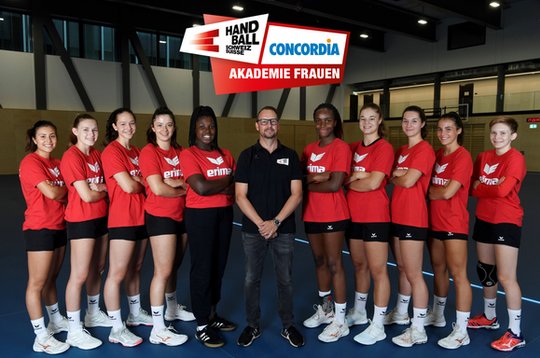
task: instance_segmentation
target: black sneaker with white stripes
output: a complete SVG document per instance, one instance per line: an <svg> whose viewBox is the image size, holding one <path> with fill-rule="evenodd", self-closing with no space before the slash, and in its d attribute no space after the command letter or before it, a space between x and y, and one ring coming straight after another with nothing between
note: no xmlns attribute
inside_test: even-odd
<svg viewBox="0 0 540 358"><path fill-rule="evenodd" d="M237 326L236 324L231 322L226 319L221 317L216 314L210 321L208 325L213 328L220 331L229 332L234 330L238 327Z"/></svg>
<svg viewBox="0 0 540 358"><path fill-rule="evenodd" d="M256 327L246 326L245 328L238 339L237 344L240 346L246 347L250 346L253 341L261 335L261 333L258 327Z"/></svg>
<svg viewBox="0 0 540 358"><path fill-rule="evenodd" d="M287 328L284 328L281 332L281 336L287 340L288 340L290 344L294 347L300 347L304 345L304 339L302 335L296 328L293 324Z"/></svg>
<svg viewBox="0 0 540 358"><path fill-rule="evenodd" d="M218 331L207 325L205 328L196 332L195 337L200 342L205 346L209 348L218 348L224 346L225 343L223 339L220 335Z"/></svg>

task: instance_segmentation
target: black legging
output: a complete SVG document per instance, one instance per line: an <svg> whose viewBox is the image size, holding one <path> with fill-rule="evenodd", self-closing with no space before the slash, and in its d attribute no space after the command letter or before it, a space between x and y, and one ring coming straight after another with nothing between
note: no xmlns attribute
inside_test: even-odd
<svg viewBox="0 0 540 358"><path fill-rule="evenodd" d="M199 326L208 324L212 306L216 306L221 297L222 280L228 257L232 228L233 213L232 206L227 207L207 208L203 209L185 208L185 217L186 229L188 236L191 259L190 281L191 301L193 312Z"/></svg>

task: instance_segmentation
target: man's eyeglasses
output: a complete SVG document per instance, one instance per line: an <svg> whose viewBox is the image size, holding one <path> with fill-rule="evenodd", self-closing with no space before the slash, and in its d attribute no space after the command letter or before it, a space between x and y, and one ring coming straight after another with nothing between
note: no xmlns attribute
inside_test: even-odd
<svg viewBox="0 0 540 358"><path fill-rule="evenodd" d="M276 118L271 118L273 119L258 119L257 122L261 125L265 126L269 124L273 126L277 125L279 122L280 121Z"/></svg>

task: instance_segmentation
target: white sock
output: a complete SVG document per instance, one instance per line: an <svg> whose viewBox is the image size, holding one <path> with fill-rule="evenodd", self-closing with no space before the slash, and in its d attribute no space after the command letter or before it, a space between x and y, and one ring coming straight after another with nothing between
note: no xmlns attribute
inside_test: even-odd
<svg viewBox="0 0 540 358"><path fill-rule="evenodd" d="M74 332L82 329L80 318L80 310L76 310L78 311L66 311L66 315L68 320L68 329L69 331Z"/></svg>
<svg viewBox="0 0 540 358"><path fill-rule="evenodd" d="M411 296L408 296L398 293L396 308L396 309L399 314L403 314L408 313L408 309Z"/></svg>
<svg viewBox="0 0 540 358"><path fill-rule="evenodd" d="M387 309L387 307L379 307L375 305L374 306L374 312L372 321L373 323L378 325L379 326L383 326L384 324L384 319Z"/></svg>
<svg viewBox="0 0 540 358"><path fill-rule="evenodd" d="M416 329L420 331L424 331L424 325L427 313L427 308L419 308L413 307L413 317L411 327L415 327Z"/></svg>
<svg viewBox="0 0 540 358"><path fill-rule="evenodd" d="M444 315L444 311L447 299L447 297L441 297L434 295L433 296L433 314L437 317L445 316Z"/></svg>
<svg viewBox="0 0 540 358"><path fill-rule="evenodd" d="M151 306L152 315L153 323L153 328L157 330L162 330L166 328L163 315L164 307L163 305L159 306Z"/></svg>
<svg viewBox="0 0 540 358"><path fill-rule="evenodd" d="M57 302L52 305L48 306L46 306L46 309L48 313L49 321L51 321L55 323L61 322L62 320L62 315L60 314L58 302Z"/></svg>
<svg viewBox="0 0 540 358"><path fill-rule="evenodd" d="M321 297L321 298L326 296L331 295L331 291L318 291L319 297Z"/></svg>
<svg viewBox="0 0 540 358"><path fill-rule="evenodd" d="M366 305L368 294L368 293L355 292L355 299L354 308L356 312L362 312L362 313L366 311Z"/></svg>
<svg viewBox="0 0 540 358"><path fill-rule="evenodd" d="M346 307L346 303L337 303L336 301L335 306L335 319L339 324L343 325L345 322Z"/></svg>
<svg viewBox="0 0 540 358"><path fill-rule="evenodd" d="M177 301L177 297L176 292L173 292L169 293L165 293L166 303L166 311L175 310L176 310L178 304Z"/></svg>
<svg viewBox="0 0 540 358"><path fill-rule="evenodd" d="M496 298L491 299L489 298L485 298L484 296L484 313L487 319L491 320L492 319L496 317Z"/></svg>
<svg viewBox="0 0 540 358"><path fill-rule="evenodd" d="M508 327L515 335L520 336L521 334L520 324L521 320L521 309L517 310L507 309L509 317L509 327Z"/></svg>
<svg viewBox="0 0 540 358"><path fill-rule="evenodd" d="M100 294L99 294L92 296L88 295L87 298L87 312L90 314L96 314L100 311L99 306Z"/></svg>
<svg viewBox="0 0 540 358"><path fill-rule="evenodd" d="M127 296L129 307L130 313L135 317L139 315L141 307L140 300L140 294L138 294L131 296Z"/></svg>
<svg viewBox="0 0 540 358"><path fill-rule="evenodd" d="M111 311L107 311L110 320L112 324L112 330L116 331L122 328L123 328L123 324L121 314L121 310L119 309L120 310Z"/></svg>
<svg viewBox="0 0 540 358"><path fill-rule="evenodd" d="M48 332L45 325L44 317L43 316L35 320L31 320L31 322L34 332L38 339L44 339L48 334Z"/></svg>
<svg viewBox="0 0 540 358"><path fill-rule="evenodd" d="M456 326L458 327L459 331L465 333L467 329L469 317L470 317L470 312L466 312L458 311L456 309Z"/></svg>

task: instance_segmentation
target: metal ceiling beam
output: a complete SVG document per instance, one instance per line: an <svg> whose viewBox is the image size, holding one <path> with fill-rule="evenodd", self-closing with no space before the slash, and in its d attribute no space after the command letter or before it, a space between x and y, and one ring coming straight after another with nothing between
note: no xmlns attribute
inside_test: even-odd
<svg viewBox="0 0 540 358"><path fill-rule="evenodd" d="M475 23L495 29L502 29L501 22L502 6L495 8L490 7L488 1L478 0L473 1L469 0L420 0L422 2L444 10L449 11L457 15L465 18Z"/></svg>

